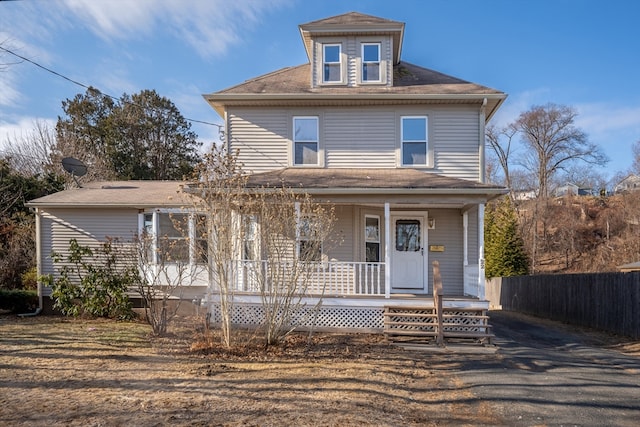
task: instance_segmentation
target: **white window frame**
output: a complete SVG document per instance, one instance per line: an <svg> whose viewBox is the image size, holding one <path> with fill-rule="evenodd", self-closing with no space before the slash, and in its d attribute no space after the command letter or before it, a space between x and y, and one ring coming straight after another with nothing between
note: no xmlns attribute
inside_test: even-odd
<svg viewBox="0 0 640 427"><path fill-rule="evenodd" d="M323 43L322 46L322 67L321 71L323 84L340 84L343 82L342 43ZM326 56L326 48L330 47L338 47L338 61L327 61ZM328 80L325 70L327 66L331 67L335 67L336 63L338 67L338 80Z"/></svg>
<svg viewBox="0 0 640 427"><path fill-rule="evenodd" d="M241 254L240 258L244 261L256 261L260 260L260 233L259 228L260 226L258 216L255 214L242 214L240 218L242 227L241 234L242 241ZM250 242L251 244L248 248L247 243Z"/></svg>
<svg viewBox="0 0 640 427"><path fill-rule="evenodd" d="M307 241L315 241L320 242L320 249L317 255L317 259L310 260L310 262L320 262L323 260L324 248L324 242L319 238L312 238L318 236L311 236L304 235L302 231L304 222L312 222L318 217L313 214L305 214L301 213L299 204L296 202L296 214L297 218L296 237L296 247L297 255L300 259L302 256L302 242ZM313 229L311 229L311 233L314 233Z"/></svg>
<svg viewBox="0 0 640 427"><path fill-rule="evenodd" d="M400 117L400 165L404 167L427 167L430 165L429 144L429 119L427 115L409 115ZM404 120L413 120L415 119L423 119L425 123L425 139L413 139L415 140L405 139L404 131L405 132ZM425 158L424 163L405 163L405 145L414 144L416 143L424 143L425 147Z"/></svg>
<svg viewBox="0 0 640 427"><path fill-rule="evenodd" d="M382 249L381 240L381 219L379 215L374 215L366 214L364 222L364 246L365 252L364 256L365 262L380 262L381 258L381 247ZM378 252L377 257L378 261L369 261L367 258L367 243L378 243ZM367 232L367 219L375 219L377 222L377 239L369 236Z"/></svg>
<svg viewBox="0 0 640 427"><path fill-rule="evenodd" d="M381 42L361 42L361 79L362 83L380 83L382 80L382 62L381 58L382 52ZM377 61L365 61L365 46L376 46L378 53L378 57ZM365 79L365 67L368 65L378 65L378 79Z"/></svg>
<svg viewBox="0 0 640 427"><path fill-rule="evenodd" d="M207 247L210 243L210 239L198 239L197 233L198 219L205 215L201 213L185 212L184 210L164 209L157 209L153 211L140 212L139 217L139 232L141 236L149 236L152 240L149 248L152 252L150 259L152 265L156 265L160 263L159 256L159 246L160 230L160 215L187 215L187 227L188 225L187 235L179 238L186 240L189 245L189 261L183 261L167 262L168 265L177 264L180 262L193 266L198 265L206 265L206 261L198 259L197 240L207 240ZM151 220L147 221L149 216L151 216Z"/></svg>
<svg viewBox="0 0 640 427"><path fill-rule="evenodd" d="M320 136L320 118L317 116L293 116L292 121L292 155L291 164L296 167L316 167L321 165ZM316 136L315 140L306 140L302 139L298 140L296 137L296 120L308 120L310 119L315 120L316 126L315 132ZM307 144L311 143L316 143L316 163L304 163L304 161L298 164L296 156L298 144Z"/></svg>

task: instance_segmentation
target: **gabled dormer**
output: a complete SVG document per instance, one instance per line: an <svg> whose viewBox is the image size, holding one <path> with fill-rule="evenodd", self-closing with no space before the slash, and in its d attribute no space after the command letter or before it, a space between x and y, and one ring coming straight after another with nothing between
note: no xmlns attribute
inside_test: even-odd
<svg viewBox="0 0 640 427"><path fill-rule="evenodd" d="M300 25L299 27L311 67L311 88L372 85L381 86L393 86L393 66L399 63L404 31L404 23L376 17L355 12L345 14Z"/></svg>

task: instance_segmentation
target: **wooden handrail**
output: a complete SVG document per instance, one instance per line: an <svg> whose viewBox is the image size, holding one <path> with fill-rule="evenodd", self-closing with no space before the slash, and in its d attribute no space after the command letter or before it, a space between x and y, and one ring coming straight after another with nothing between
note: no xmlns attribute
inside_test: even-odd
<svg viewBox="0 0 640 427"><path fill-rule="evenodd" d="M434 300L437 318L437 327L436 344L443 345L444 340L443 335L443 329L444 325L443 318L443 303L442 299L443 293L443 289L441 277L439 267L439 261L433 261L433 288Z"/></svg>

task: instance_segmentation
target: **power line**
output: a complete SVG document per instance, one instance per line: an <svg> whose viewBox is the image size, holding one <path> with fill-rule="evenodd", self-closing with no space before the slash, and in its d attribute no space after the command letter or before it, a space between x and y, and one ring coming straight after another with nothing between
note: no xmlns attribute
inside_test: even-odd
<svg viewBox="0 0 640 427"><path fill-rule="evenodd" d="M0 50L4 51L33 65L45 71L86 89L95 91L100 94L119 102L122 101L118 98L102 91L93 86L89 86L68 77L62 74L44 66L34 61L15 52L0 45ZM223 126L215 123L184 117L184 119L190 122L203 124L217 127L217 128L222 130ZM142 108L146 108L128 101L123 102Z"/></svg>

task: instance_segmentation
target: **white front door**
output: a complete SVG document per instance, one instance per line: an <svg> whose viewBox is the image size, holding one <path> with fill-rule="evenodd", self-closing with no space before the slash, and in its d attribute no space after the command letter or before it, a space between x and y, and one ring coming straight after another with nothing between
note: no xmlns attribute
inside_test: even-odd
<svg viewBox="0 0 640 427"><path fill-rule="evenodd" d="M419 215L392 215L391 220L392 230L391 279L392 291L397 292L426 291L425 270L426 261L425 256L424 245L426 242L426 235L424 230L425 220L425 216Z"/></svg>

